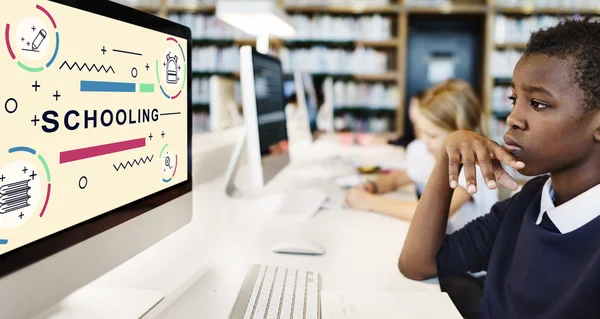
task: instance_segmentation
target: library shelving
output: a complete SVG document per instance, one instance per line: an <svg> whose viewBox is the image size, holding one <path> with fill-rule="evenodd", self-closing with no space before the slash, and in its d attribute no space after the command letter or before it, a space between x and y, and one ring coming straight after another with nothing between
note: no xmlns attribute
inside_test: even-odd
<svg viewBox="0 0 600 319"><path fill-rule="evenodd" d="M499 62L494 60L505 51L514 56L501 62L511 64L526 47L529 29L517 30L524 33L519 37L514 30L515 20L526 22L516 24L530 26L535 30L535 18L544 27L566 17L581 16L600 16L600 8L595 0L578 1L584 5L578 8L572 7L573 2L568 0L545 1L539 0L393 0L362 1L350 0L345 1L283 0L276 0L290 16L315 18L324 17L328 19L345 18L353 18L358 26L362 19L371 18L385 26L389 23L389 37L370 38L362 36L341 38L326 38L319 35L305 35L299 38L285 39L270 39L271 51L276 55L283 49L288 51L307 50L317 47L321 50L369 50L386 55L387 71L380 72L340 74L340 72L311 72L317 77L331 76L334 80L348 80L389 84L396 84L399 89L399 104L393 111L388 108L372 109L367 106L361 108L340 106L335 112L352 114L361 112L369 116L369 113L390 113L393 118L393 130L403 133L405 91L407 82L406 69L409 21L420 16L480 16L485 22L481 76L481 88L480 95L483 102L501 124L496 130L501 131L508 113L507 109L498 109L495 105L494 90L499 87L510 87L512 73L494 74ZM215 1L195 1L159 0L157 5L144 5L144 0L138 0L139 5L133 6L141 10L159 15L166 18L178 16L187 18L201 16L205 19L215 19ZM246 45L255 45L255 40L238 32L230 32L223 36L216 34L194 34L193 47L207 47L228 48ZM208 77L218 75L239 79L239 72L201 71L195 70L191 77ZM503 40L498 34L502 30L508 34ZM207 24L219 26L219 22L206 20ZM199 110L208 111L208 106L197 105ZM506 70L512 65L503 65ZM549 3L558 5L549 7Z"/></svg>

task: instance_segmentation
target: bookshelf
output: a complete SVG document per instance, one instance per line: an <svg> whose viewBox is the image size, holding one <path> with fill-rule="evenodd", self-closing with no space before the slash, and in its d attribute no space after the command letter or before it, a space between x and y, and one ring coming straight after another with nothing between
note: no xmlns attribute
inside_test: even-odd
<svg viewBox="0 0 600 319"><path fill-rule="evenodd" d="M338 14L395 14L399 13L401 6L396 4L384 5L371 5L364 3L366 4L334 5L283 5L283 8L290 13L315 13Z"/></svg>
<svg viewBox="0 0 600 319"><path fill-rule="evenodd" d="M387 114L392 117L395 131L403 132L406 73L406 63L409 21L414 17L454 15L459 16L481 16L485 21L481 92L482 101L490 110L495 122L499 123L492 134L501 134L505 127L501 125L509 113L504 105L501 109L495 104L501 96L498 88L510 87L512 73L511 69L525 49L528 36L528 32L521 34L514 29L516 20L525 22L536 27L535 19L539 20L539 27L546 27L567 16L579 15L600 16L600 7L597 0L580 0L583 7L577 8L567 7L573 3L567 0L557 0L556 3L563 6L548 7L548 0L403 0L375 1L365 1L347 0L346 4L340 1L308 1L313 4L299 4L299 1L277 0L285 11L291 16L319 17L360 19L371 17L381 17L390 20L390 37L371 39L361 36L353 37L332 38L310 35L293 39L270 39L271 50L278 55L283 49L293 52L319 47L328 50L344 50L351 52L358 49L384 53L387 58L386 69L369 72L337 72L309 71L316 77L332 77L334 81L353 81L357 83L396 85L399 90L398 105L395 109L367 106L361 107L340 105L336 107L336 113L360 114L364 116ZM214 3L210 3L187 1L187 4L169 4L170 0L159 0L157 5L137 5L137 9L167 18L171 15L202 15L208 19L214 16L216 8ZM193 47L215 47L223 49L255 44L255 40L238 32L234 34L203 36L193 41ZM239 71L194 70L191 78L206 78L216 75L239 79ZM195 103L195 110L208 111L208 103ZM504 38L499 37L498 32L503 29L506 34ZM500 54L511 55L497 62ZM498 65L502 65L502 73L498 74ZM290 70L286 70L286 76L290 77Z"/></svg>

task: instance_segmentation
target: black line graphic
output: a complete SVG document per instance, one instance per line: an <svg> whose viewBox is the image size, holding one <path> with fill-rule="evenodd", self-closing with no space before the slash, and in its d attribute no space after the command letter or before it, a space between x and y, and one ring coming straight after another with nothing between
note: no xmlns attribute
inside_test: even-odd
<svg viewBox="0 0 600 319"><path fill-rule="evenodd" d="M109 73L110 70L114 74L116 73L115 72L112 66L109 66L107 69L103 64L99 67L94 64L92 66L88 66L88 64L86 63L82 64L84 65L78 66L80 65L76 62L71 65L66 61L64 61L62 65L58 68L61 69L66 65L67 66L69 70L73 70L75 67L81 71L83 71L84 68L91 72L94 70L99 73L102 71Z"/></svg>
<svg viewBox="0 0 600 319"><path fill-rule="evenodd" d="M115 49L112 50L115 52L127 54L142 56L142 54L140 53L133 52L121 50Z"/></svg>
<svg viewBox="0 0 600 319"><path fill-rule="evenodd" d="M118 166L117 167L114 163L113 166L117 172L118 171L122 168L122 169L126 169L128 167L133 167L135 163L135 166L138 166L147 162L151 162L153 158L153 155L149 157L147 155L146 158L140 158L139 160L127 161L125 164L121 163L120 162Z"/></svg>
<svg viewBox="0 0 600 319"><path fill-rule="evenodd" d="M177 115L182 113L180 112L172 112L170 113L161 113L160 116L169 115Z"/></svg>
<svg viewBox="0 0 600 319"><path fill-rule="evenodd" d="M0 214L4 214L23 208L30 206L28 201L31 196L29 195L29 191L31 188L28 184L30 180L24 180L17 182L13 183L4 185L0 188Z"/></svg>

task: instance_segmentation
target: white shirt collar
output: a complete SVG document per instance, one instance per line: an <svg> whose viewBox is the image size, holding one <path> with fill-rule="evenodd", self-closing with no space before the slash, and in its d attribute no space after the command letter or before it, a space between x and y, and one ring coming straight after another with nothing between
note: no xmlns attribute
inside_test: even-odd
<svg viewBox="0 0 600 319"><path fill-rule="evenodd" d="M597 204L598 198L600 198L600 184L592 188L563 204L556 207L554 206L555 196L550 177L543 187L540 206L540 212L536 224L539 225L545 212L560 232L563 234L573 231L583 226L600 215L600 209Z"/></svg>

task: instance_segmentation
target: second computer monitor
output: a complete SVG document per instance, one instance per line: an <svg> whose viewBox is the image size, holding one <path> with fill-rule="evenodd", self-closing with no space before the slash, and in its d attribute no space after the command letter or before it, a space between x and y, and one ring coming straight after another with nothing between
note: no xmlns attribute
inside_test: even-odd
<svg viewBox="0 0 600 319"><path fill-rule="evenodd" d="M244 108L244 115L246 126L247 150L251 176L253 186L262 187L272 179L284 168L289 164L290 159L288 149L288 141L281 64L277 58L259 53L250 46L243 46L241 50L241 73L242 97Z"/></svg>

